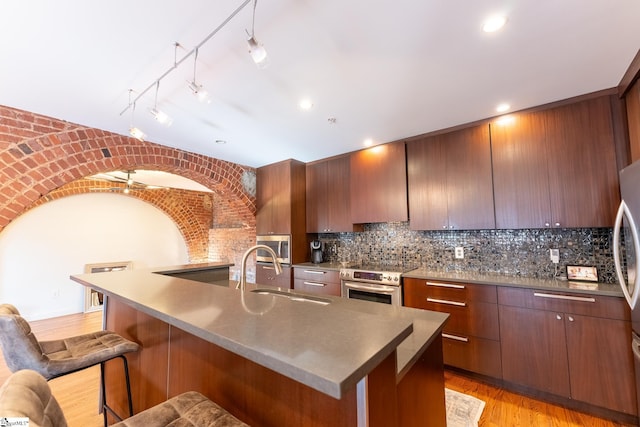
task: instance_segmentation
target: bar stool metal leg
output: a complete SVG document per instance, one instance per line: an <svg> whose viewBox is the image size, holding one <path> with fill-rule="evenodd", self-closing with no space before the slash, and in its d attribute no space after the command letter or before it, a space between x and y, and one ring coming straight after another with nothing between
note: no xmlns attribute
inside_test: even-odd
<svg viewBox="0 0 640 427"><path fill-rule="evenodd" d="M107 418L107 411L113 415L118 421L122 421L124 419L115 412L112 408L108 406L106 396L105 367L105 362L100 362L101 380L102 410L103 412L104 426L107 427L108 423ZM134 415L132 402L130 380L128 366L128 361L124 355L116 356L122 359L123 363L127 393L129 414L129 418Z"/></svg>

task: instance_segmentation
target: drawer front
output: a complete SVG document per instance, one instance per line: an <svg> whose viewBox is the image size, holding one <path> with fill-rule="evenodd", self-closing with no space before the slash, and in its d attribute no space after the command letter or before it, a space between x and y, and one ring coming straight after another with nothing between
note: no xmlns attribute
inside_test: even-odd
<svg viewBox="0 0 640 427"><path fill-rule="evenodd" d="M498 299L500 305L504 305L543 310L577 314L581 315L621 320L630 320L630 314L628 306L623 298L612 297L578 293L537 290L522 288L498 287Z"/></svg>
<svg viewBox="0 0 640 427"><path fill-rule="evenodd" d="M318 282L329 283L333 283L340 284L340 279L339 272L334 270L327 270L312 268L294 267L294 278Z"/></svg>
<svg viewBox="0 0 640 427"><path fill-rule="evenodd" d="M502 372L500 348L500 343L497 341L461 335L443 333L443 355L445 364L451 366L499 379L502 379Z"/></svg>
<svg viewBox="0 0 640 427"><path fill-rule="evenodd" d="M292 267L283 267L283 271L280 275L276 275L275 272L274 267L270 265L257 264L256 269L256 283L258 286L267 285L290 289L292 284Z"/></svg>
<svg viewBox="0 0 640 427"><path fill-rule="evenodd" d="M410 278L406 278L402 280L406 289L417 297L429 297L442 298L450 300L465 301L479 301L491 303L497 303L496 285L483 285L443 281L429 280Z"/></svg>
<svg viewBox="0 0 640 427"><path fill-rule="evenodd" d="M317 280L307 280L299 278L294 278L294 289L300 291L309 293L326 295L339 296L341 295L341 287L339 283L325 282Z"/></svg>
<svg viewBox="0 0 640 427"><path fill-rule="evenodd" d="M434 311L449 313L450 317L444 327L444 331L448 333L467 335L495 340L499 340L499 320L497 304L479 303L472 303L463 307L449 305L447 302L427 302L421 308Z"/></svg>

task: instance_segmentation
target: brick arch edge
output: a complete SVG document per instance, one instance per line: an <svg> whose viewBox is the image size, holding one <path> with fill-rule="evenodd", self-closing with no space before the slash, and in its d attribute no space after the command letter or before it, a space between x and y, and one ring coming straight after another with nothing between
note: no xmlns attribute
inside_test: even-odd
<svg viewBox="0 0 640 427"><path fill-rule="evenodd" d="M0 232L14 219L35 205L38 200L55 190L81 178L103 172L127 169L152 169L173 173L193 180L212 190L228 204L224 209L246 228L255 228L255 197L245 192L242 183L243 173L253 169L229 162L119 135L113 133L79 125L12 108L0 106Z"/></svg>

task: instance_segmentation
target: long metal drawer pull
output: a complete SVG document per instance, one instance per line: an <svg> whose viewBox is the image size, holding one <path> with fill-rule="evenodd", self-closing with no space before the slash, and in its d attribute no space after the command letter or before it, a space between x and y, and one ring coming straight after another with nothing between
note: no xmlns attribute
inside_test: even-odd
<svg viewBox="0 0 640 427"><path fill-rule="evenodd" d="M445 338L454 340L462 342L467 342L470 340L466 337L462 337L445 333L442 333L442 337Z"/></svg>
<svg viewBox="0 0 640 427"><path fill-rule="evenodd" d="M445 300L430 298L428 296L427 300L428 302L444 304L458 306L465 307L467 303L454 301Z"/></svg>
<svg viewBox="0 0 640 427"><path fill-rule="evenodd" d="M325 287L326 285L327 284L317 282L313 282L306 281L302 282L306 285L321 287Z"/></svg>
<svg viewBox="0 0 640 427"><path fill-rule="evenodd" d="M325 271L311 270L304 270L304 273L316 274L323 275L327 273Z"/></svg>
<svg viewBox="0 0 640 427"><path fill-rule="evenodd" d="M556 299L568 300L575 301L595 303L597 299L590 297L583 297L563 295L551 294L534 292L534 296L538 297Z"/></svg>
<svg viewBox="0 0 640 427"><path fill-rule="evenodd" d="M262 269L267 270L275 270L275 267L266 266L262 266Z"/></svg>
<svg viewBox="0 0 640 427"><path fill-rule="evenodd" d="M443 287L447 288L464 289L466 288L466 286L458 284L448 283L443 283L426 281L426 285L431 286Z"/></svg>

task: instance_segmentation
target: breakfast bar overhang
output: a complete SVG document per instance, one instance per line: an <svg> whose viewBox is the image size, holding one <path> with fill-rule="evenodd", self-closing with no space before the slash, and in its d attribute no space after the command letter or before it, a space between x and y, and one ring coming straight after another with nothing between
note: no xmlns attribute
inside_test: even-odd
<svg viewBox="0 0 640 427"><path fill-rule="evenodd" d="M186 279L175 273L229 268L227 264L210 263L162 268L153 270L135 270L70 276L73 280L105 294L104 327L139 343L143 350L129 357L135 413L185 391L199 391L251 426L303 425L308 426L398 426L427 425L442 426L446 424L441 332L448 315L432 312L332 297L320 299L266 286L250 285L245 292L235 289L235 281L218 280L213 284ZM117 382L119 365L107 366L107 394L116 408L125 405L124 391ZM262 288L272 292L252 292Z"/></svg>

